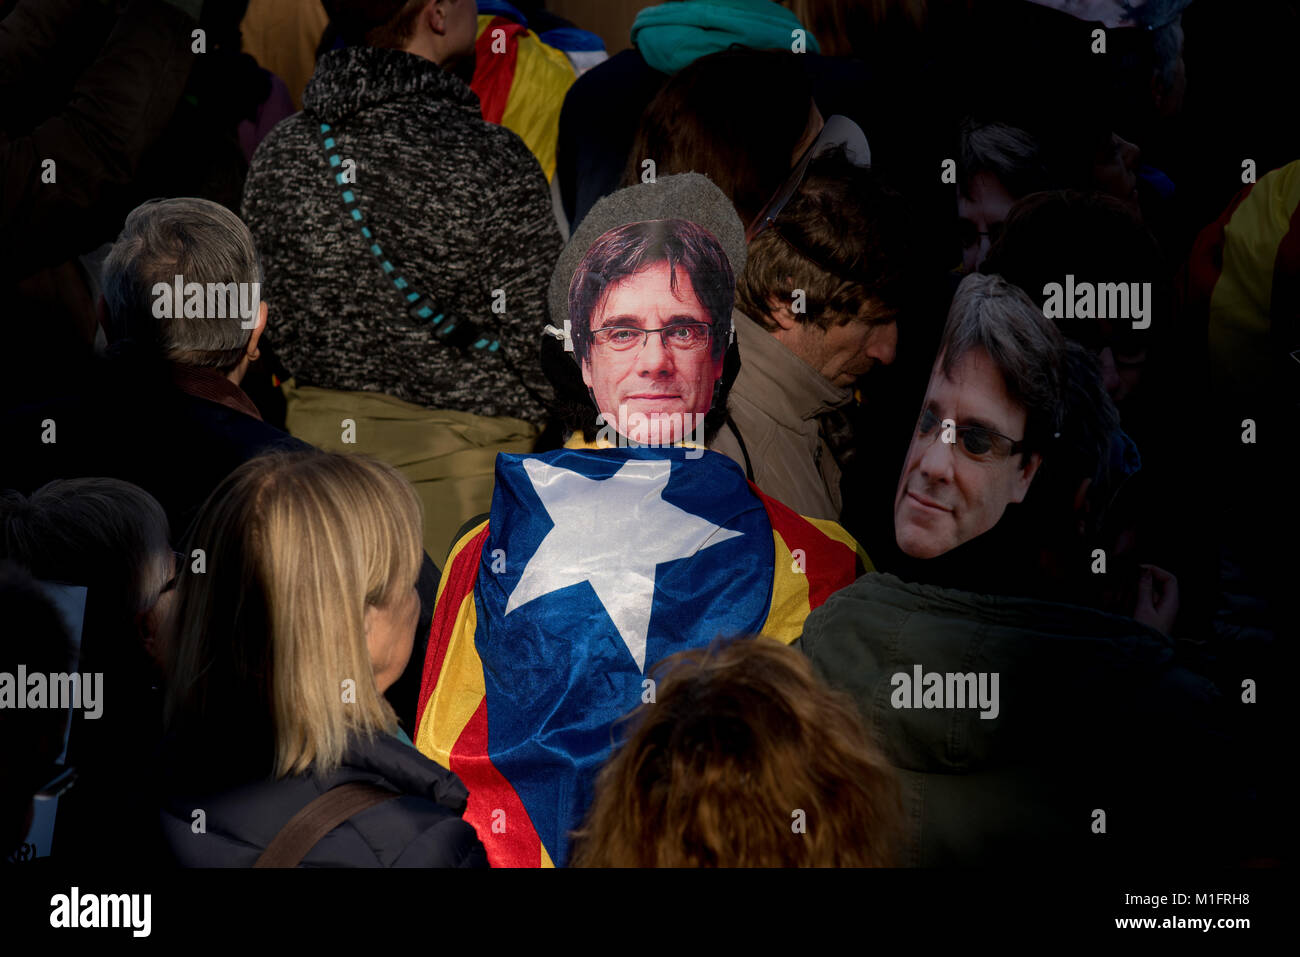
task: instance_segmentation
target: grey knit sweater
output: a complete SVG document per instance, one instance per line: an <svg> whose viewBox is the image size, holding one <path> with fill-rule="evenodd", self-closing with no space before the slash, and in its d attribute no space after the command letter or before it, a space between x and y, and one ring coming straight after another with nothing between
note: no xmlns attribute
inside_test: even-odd
<svg viewBox="0 0 1300 957"><path fill-rule="evenodd" d="M545 176L516 134L482 120L477 97L462 81L420 56L393 50L356 46L324 55L304 93L304 112L282 121L257 148L246 183L242 211L262 258L271 343L300 385L384 393L419 405L540 421L549 395L538 357L548 282L561 245ZM436 339L437 326L407 324L408 293L426 293L448 317L473 320L500 348L462 350ZM355 162L355 183L338 184L336 176ZM341 158L335 168L326 159L331 153ZM354 223L350 210L359 209L363 219Z"/></svg>

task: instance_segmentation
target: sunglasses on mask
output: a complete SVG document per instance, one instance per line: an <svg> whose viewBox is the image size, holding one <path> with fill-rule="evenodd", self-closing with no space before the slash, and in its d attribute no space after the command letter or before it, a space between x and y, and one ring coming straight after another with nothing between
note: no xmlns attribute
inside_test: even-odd
<svg viewBox="0 0 1300 957"><path fill-rule="evenodd" d="M1009 457L1023 450L1024 440L1016 440L997 432L981 426L953 426L959 444L969 457L984 461ZM922 411L918 421L917 433L920 437L930 435L938 426L942 425L943 420L928 407Z"/></svg>

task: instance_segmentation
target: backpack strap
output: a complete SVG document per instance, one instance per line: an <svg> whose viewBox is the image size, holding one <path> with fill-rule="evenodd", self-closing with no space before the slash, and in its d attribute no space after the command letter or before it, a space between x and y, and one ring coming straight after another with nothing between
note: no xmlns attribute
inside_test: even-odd
<svg viewBox="0 0 1300 957"><path fill-rule="evenodd" d="M275 836L254 864L254 868L295 868L323 837L358 813L376 805L400 796L395 792L366 782L349 782L335 786L316 798L296 813Z"/></svg>

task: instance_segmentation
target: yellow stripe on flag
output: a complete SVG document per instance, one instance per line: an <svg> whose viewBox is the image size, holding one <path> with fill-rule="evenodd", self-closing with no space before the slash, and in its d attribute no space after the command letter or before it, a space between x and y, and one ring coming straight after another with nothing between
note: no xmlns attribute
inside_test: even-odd
<svg viewBox="0 0 1300 957"><path fill-rule="evenodd" d="M449 754L486 694L482 666L474 642L476 627L476 607L472 590L462 600L453 628L452 636L438 681L428 701L417 733L416 746L419 751L445 768L450 768Z"/></svg>
<svg viewBox="0 0 1300 957"><path fill-rule="evenodd" d="M804 621L810 610L808 579L805 573L797 569L796 560L780 533L773 530L775 549L772 601L761 634L789 645L801 635Z"/></svg>

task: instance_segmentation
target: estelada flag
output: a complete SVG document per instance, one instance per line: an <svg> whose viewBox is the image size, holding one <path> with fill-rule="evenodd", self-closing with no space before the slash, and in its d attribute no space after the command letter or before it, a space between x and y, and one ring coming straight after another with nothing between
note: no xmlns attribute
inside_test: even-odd
<svg viewBox="0 0 1300 957"><path fill-rule="evenodd" d="M476 828L493 866L547 866L567 860L570 831L579 826L592 800L595 777L614 744L615 722L651 696L649 670L657 661L684 649L709 645L716 637L761 634L789 643L799 636L808 613L871 566L851 537L834 523L807 519L759 492L732 460L716 452L687 448L565 449L538 455L498 455L490 519L457 541L441 580L424 667L416 741L420 751L457 774L470 791L465 819Z"/></svg>
<svg viewBox="0 0 1300 957"><path fill-rule="evenodd" d="M560 114L567 91L578 76L565 53L549 44L526 27L506 17L480 13L478 17L475 66L470 86L479 98L484 121L506 127L518 135L537 159L548 181L553 177L556 167L556 153Z"/></svg>

